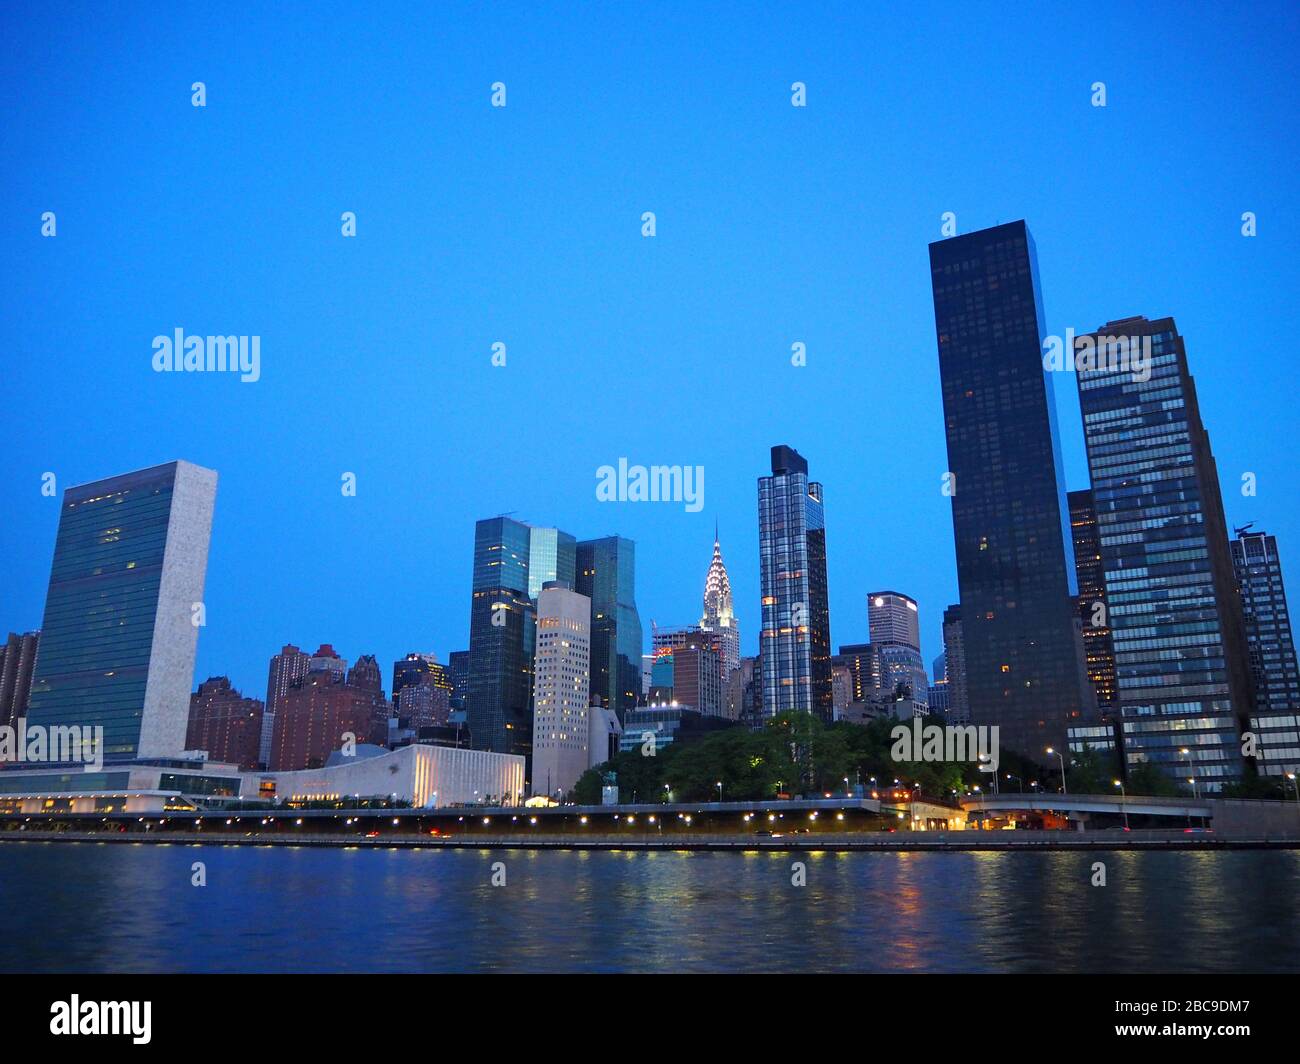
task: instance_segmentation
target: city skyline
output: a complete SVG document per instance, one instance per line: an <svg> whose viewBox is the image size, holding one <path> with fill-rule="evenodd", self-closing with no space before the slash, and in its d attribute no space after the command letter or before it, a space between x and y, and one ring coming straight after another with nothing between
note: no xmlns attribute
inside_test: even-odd
<svg viewBox="0 0 1300 1064"><path fill-rule="evenodd" d="M495 40L491 12L426 13L382 56L319 36L298 40L270 13L252 38L207 12L159 23L123 16L156 64L126 66L114 91L36 95L10 124L15 164L0 178L16 211L0 236L15 311L0 322L12 410L42 413L3 419L4 556L12 562L0 595L0 625L18 632L38 628L59 505L39 492L46 471L68 486L182 457L222 473L198 676L227 673L238 688L258 692L268 656L286 642L335 645L391 661L412 650L463 650L473 520L511 510L541 525L624 535L637 543L642 619L685 624L699 615L699 575L719 520L746 654L754 654L760 628L753 483L773 442L789 441L827 484L832 627L836 644L866 641L866 593L895 586L922 604L924 660L941 651L940 616L958 598L947 501L938 489L946 464L924 251L952 210L960 233L1027 217L1039 242L1047 331L1087 330L1128 314L1175 315L1188 342L1221 472L1229 526L1255 522L1291 545L1300 533L1286 455L1259 428L1287 423L1297 370L1271 340L1298 325L1289 289L1291 143L1277 136L1299 102L1277 18L1192 11L1178 17L1178 44L1191 56L1214 56L1225 34L1250 49L1251 63L1154 69L1140 16L1067 17L1075 48L1062 57L1056 27L1018 23L1023 47L1059 57L1050 69L989 70L981 57L995 36L977 13L943 10L942 25L976 45L945 54L942 77L914 78L933 61L933 32L892 12L846 13L841 24L780 14L757 15L742 31L722 16L699 19L695 39L717 53L712 70L682 78L683 42L656 38L613 75L601 46L628 29L630 15L594 13L582 35L517 14L531 31L499 41L488 54L451 48L440 68L430 115L387 108L426 76L425 34ZM177 329L262 336L259 381L151 371L150 339ZM705 465L704 508L596 503L595 469L623 458ZM81 85L85 68L114 65L118 46L44 12L12 25L15 48L50 51L49 77ZM1088 485L1076 400L1064 386L1057 395L1068 489ZM314 82L307 120L266 71L293 52L305 69L334 72ZM1081 165L1158 129L1165 145L1136 166ZM49 131L87 128L96 139L94 180L68 162L77 147ZM593 419L586 401L614 386L630 398L626 416ZM837 42L888 36L893 45L867 69ZM196 71L183 43L197 38L227 59ZM1215 165L1187 183L1183 159L1203 156L1210 127ZM545 449L524 413L549 393ZM574 59L567 73L536 61L538 42ZM869 465L895 462L886 508ZM103 418L125 410L140 431L104 434ZM160 138L178 147L162 167L142 167ZM505 110L490 107L489 86L499 75L511 89ZM1260 494L1247 500L1234 487L1243 471L1257 473ZM58 214L58 237L38 236L43 210ZM1242 212L1258 212L1259 237L1240 235ZM339 215L356 211L358 237L340 236ZM1109 84L1108 107L1090 106L1091 84ZM793 81L808 85L807 108L789 106ZM188 104L196 78L208 86L207 108ZM358 495L341 498L339 478L355 471ZM344 566L352 579L322 580L320 566ZM656 211L657 236L640 236L645 210ZM791 344L807 344L807 366L791 366ZM490 365L495 342L507 344L507 366ZM455 464L455 483L437 483L444 458ZM586 128L576 141L564 132L578 114ZM508 429L489 414L517 410Z"/></svg>

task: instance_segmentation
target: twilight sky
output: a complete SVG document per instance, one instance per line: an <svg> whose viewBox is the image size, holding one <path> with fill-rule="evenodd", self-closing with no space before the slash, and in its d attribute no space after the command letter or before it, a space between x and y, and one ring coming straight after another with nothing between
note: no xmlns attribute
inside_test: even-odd
<svg viewBox="0 0 1300 1064"><path fill-rule="evenodd" d="M920 600L926 663L941 650L940 614L957 595L927 249L948 210L964 232L1024 217L1036 238L1049 334L1130 315L1174 316L1184 336L1223 483L1228 520L1276 533L1294 584L1300 565L1300 506L1295 488L1297 279L1291 248L1300 247L1295 6L1040 4L1016 7L967 5L533 5L294 5L235 14L211 5L39 5L0 12L2 391L0 426L0 633L40 626L59 506L39 490L46 470L66 486L182 457L220 472L196 681L219 672L261 698L269 656L286 642L378 655L385 668L410 649L446 654L467 644L473 521L503 512L586 537L618 532L637 541L637 598L644 627L695 622L717 520L749 654L757 650L758 606L756 486L774 443L796 446L825 487L833 644L866 640L866 593L890 587ZM261 336L261 379L152 371L152 338L175 331ZM597 502L596 469L619 461L705 467L705 506ZM1069 488L1087 486L1074 380L1055 380ZM1257 213L1258 237L1240 235L1242 212ZM807 83L807 107L791 107L792 82ZM1240 495L1242 472L1257 474L1258 496ZM357 236L340 235L342 212L356 212ZM1106 82L1107 107L1092 107L1092 82ZM44 211L56 213L57 237L40 236ZM641 236L642 212L656 212L657 235ZM194 81L206 83L207 107L190 105ZM490 106L495 81L506 83L507 107ZM794 342L807 344L807 366L789 364ZM357 496L341 495L343 472L357 474ZM495 342L506 344L506 367L490 364Z"/></svg>

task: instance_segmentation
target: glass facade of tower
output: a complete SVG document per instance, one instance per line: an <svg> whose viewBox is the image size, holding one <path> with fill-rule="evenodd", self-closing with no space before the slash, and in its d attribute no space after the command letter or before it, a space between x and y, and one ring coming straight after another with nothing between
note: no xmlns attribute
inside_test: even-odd
<svg viewBox="0 0 1300 1064"><path fill-rule="evenodd" d="M1300 679L1276 539L1269 534L1241 529L1230 545L1243 608L1246 637L1255 695L1255 711L1250 727L1259 737L1261 748L1258 763L1260 774L1275 776L1300 770Z"/></svg>
<svg viewBox="0 0 1300 1064"><path fill-rule="evenodd" d="M576 541L574 537L555 528L531 528L529 537L528 588L529 597L536 602L545 583L556 582L569 589L573 589L576 577Z"/></svg>
<svg viewBox="0 0 1300 1064"><path fill-rule="evenodd" d="M1042 311L1034 244L1023 220L930 244L929 249L950 476L944 485L951 496L970 718L976 725L999 725L1002 745L1045 763L1045 747L1064 745L1068 727L1091 709L1075 610L1075 581L1051 379L1042 362Z"/></svg>
<svg viewBox="0 0 1300 1064"><path fill-rule="evenodd" d="M1251 707L1248 665L1216 468L1202 422L1182 340L1171 317L1152 321L1138 317L1110 323L1075 345L1092 345L1099 357L1077 374L1112 637L1126 763L1150 762L1181 779L1186 777L1189 758L1198 781L1211 790L1243 775L1239 735ZM1134 360L1149 342L1149 364L1144 371ZM1128 360L1119 356L1118 337L1130 338Z"/></svg>
<svg viewBox="0 0 1300 1064"><path fill-rule="evenodd" d="M469 655L469 677L465 705L471 741L474 748L527 756L531 749L532 662L536 615L529 591L530 526L503 516L477 521L475 533Z"/></svg>
<svg viewBox="0 0 1300 1064"><path fill-rule="evenodd" d="M183 750L197 632L192 623L192 603L201 600L216 474L185 463L171 463L71 488L64 493L45 608L39 652L32 679L28 724L103 727L105 759L122 759Z"/></svg>
<svg viewBox="0 0 1300 1064"><path fill-rule="evenodd" d="M761 614L760 653L764 716L770 718L788 711L812 712L829 723L834 714L825 532L822 485L809 480L807 462L793 449L782 445L772 448L772 475L758 479Z"/></svg>
<svg viewBox="0 0 1300 1064"><path fill-rule="evenodd" d="M615 711L620 720L637 705L642 689L641 675L643 646L641 625L635 601L635 543L617 535L577 543L576 591L590 599L592 605L590 694L593 702Z"/></svg>
<svg viewBox="0 0 1300 1064"><path fill-rule="evenodd" d="M1107 718L1114 708L1116 697L1115 663L1107 612L1105 580L1095 508L1091 489L1071 491L1068 497L1078 591L1078 604L1088 678L1093 687L1099 712Z"/></svg>

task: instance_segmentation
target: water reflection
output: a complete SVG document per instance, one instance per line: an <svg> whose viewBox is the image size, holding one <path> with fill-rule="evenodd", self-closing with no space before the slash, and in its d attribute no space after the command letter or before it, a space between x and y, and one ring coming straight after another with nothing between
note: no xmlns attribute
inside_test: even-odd
<svg viewBox="0 0 1300 1064"><path fill-rule="evenodd" d="M7 932L0 940L0 971L986 971L1295 971L1300 938L1300 854L1290 851L1147 853L785 853L457 851L218 847L44 843L0 844L0 896L5 899ZM207 887L190 885L195 860L206 864ZM1093 886L1098 862L1104 865L1106 886Z"/></svg>

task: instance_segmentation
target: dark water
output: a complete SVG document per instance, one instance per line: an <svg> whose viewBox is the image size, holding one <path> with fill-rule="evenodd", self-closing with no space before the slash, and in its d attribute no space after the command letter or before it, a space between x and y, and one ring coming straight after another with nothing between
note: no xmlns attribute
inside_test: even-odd
<svg viewBox="0 0 1300 1064"><path fill-rule="evenodd" d="M0 842L0 971L38 971L532 971L1295 971L1300 969L1300 853L1292 851L1125 853L782 854L375 850ZM1093 862L1105 862L1108 886L1091 886ZM194 861L206 862L207 886L191 886ZM806 863L807 886L791 886L794 861ZM506 886L491 886L493 863L505 862Z"/></svg>

